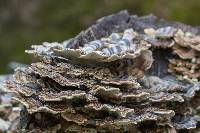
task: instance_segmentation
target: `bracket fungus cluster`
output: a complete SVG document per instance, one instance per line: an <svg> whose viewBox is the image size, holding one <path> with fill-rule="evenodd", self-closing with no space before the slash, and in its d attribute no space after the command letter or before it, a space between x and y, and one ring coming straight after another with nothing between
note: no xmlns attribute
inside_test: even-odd
<svg viewBox="0 0 200 133"><path fill-rule="evenodd" d="M145 33L148 35L145 35L144 39L156 47L167 47L172 49L172 52L178 56L170 59L169 60L169 69L168 71L173 74L176 75L179 80L186 80L189 82L199 82L200 78L199 68L200 68L200 40L200 36L196 35L193 33L188 31L184 32L181 29L172 27L168 27L160 28L156 30L151 28L147 29L145 29Z"/></svg>
<svg viewBox="0 0 200 133"><path fill-rule="evenodd" d="M46 42L41 45L34 45L32 50L27 50L26 52L40 58L40 62L34 63L27 67L23 67L16 69L13 81L7 81L6 85L7 91L16 93L17 95L14 99L25 105L21 112L20 121L20 130L24 130L28 132L81 132L95 133L120 132L169 132L171 133L185 131L198 131L198 126L200 119L199 113L200 103L198 92L200 88L199 62L200 38L198 29L178 23L169 23L163 20L158 19L152 15L141 17L129 15L126 10L100 19L93 25L75 37L62 43L48 43Z"/></svg>
<svg viewBox="0 0 200 133"><path fill-rule="evenodd" d="M11 99L12 95L5 92L5 87L4 89L3 82L6 80L12 80L12 75L1 75L0 78L0 132L13 132L17 130L17 125L18 127L19 121L20 111L21 109L18 102L14 101Z"/></svg>

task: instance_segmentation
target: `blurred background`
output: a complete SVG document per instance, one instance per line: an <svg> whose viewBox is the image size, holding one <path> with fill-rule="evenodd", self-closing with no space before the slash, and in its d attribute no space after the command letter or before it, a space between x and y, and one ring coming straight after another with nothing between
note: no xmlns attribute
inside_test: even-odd
<svg viewBox="0 0 200 133"><path fill-rule="evenodd" d="M131 13L129 14L146 15L152 13L159 17L166 19L169 21L178 21L195 26L200 25L200 0L155 0L56 0L0 0L0 74L8 73L9 71L7 65L12 61L23 63L30 63L34 58L24 53L24 49L29 49L31 44L40 44L45 41L51 42L54 41L62 42L62 41L72 37L79 33L80 31L85 29L95 22L99 18L103 16L115 13L121 10L126 9Z"/></svg>

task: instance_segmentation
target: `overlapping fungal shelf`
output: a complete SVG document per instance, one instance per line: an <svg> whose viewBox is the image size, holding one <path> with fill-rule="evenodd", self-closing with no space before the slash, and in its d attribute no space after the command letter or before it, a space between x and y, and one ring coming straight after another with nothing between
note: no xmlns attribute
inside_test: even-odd
<svg viewBox="0 0 200 133"><path fill-rule="evenodd" d="M25 107L21 112L21 130L25 130L28 132L86 132L91 133L100 132L104 133L111 132L117 132L121 133L126 132L177 132L185 130L198 131L199 113L199 100L198 92L200 88L199 79L199 45L198 29L178 23L168 23L151 15L142 17L134 16L129 15L125 10L116 14L102 18L93 25L72 39L61 43L48 43L46 42L41 45L34 45L31 50L27 50L26 52L34 55L40 59L40 62L32 63L29 67L17 68L14 75L14 81L7 81L6 87L9 92L14 92L19 95L13 98L22 103Z"/></svg>
<svg viewBox="0 0 200 133"><path fill-rule="evenodd" d="M17 130L17 126L20 120L19 115L20 117L20 109L21 109L19 105L16 101L14 101L11 99L12 95L5 92L5 87L3 85L4 81L7 80L12 80L12 75L0 75L0 132L13 132Z"/></svg>

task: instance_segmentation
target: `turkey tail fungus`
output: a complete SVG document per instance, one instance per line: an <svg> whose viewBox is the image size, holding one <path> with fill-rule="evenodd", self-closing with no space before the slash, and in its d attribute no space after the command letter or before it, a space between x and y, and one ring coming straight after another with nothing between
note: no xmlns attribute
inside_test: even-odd
<svg viewBox="0 0 200 133"><path fill-rule="evenodd" d="M56 42L52 43L45 42L41 45L33 45L31 50L26 50L27 54L32 54L40 59L40 62L34 63L27 67L17 68L14 75L14 80L6 82L6 88L8 92L13 92L18 95L13 98L24 105L20 115L20 131L35 132L59 132L98 133L117 132L121 133L128 132L133 133L150 132L157 133L166 132L199 131L198 123L200 120L199 112L200 106L199 92L200 86L200 30L180 23L167 22L152 15L140 17L134 15L130 15L126 10L119 13L104 17L100 19L93 25L73 38L61 43Z"/></svg>

